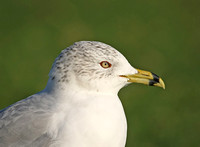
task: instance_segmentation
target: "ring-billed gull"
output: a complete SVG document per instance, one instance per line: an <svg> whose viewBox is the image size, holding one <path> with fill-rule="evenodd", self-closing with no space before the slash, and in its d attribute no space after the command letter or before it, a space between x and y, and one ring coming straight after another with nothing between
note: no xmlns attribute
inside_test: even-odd
<svg viewBox="0 0 200 147"><path fill-rule="evenodd" d="M127 126L125 114L120 100L118 97L118 92L121 88L130 83L140 83L165 88L164 82L156 75L150 72L145 71L133 68L122 54L112 47L104 43L93 41L81 41L76 43L62 51L60 55L56 59L49 74L49 79L46 88L40 92L16 103L0 111L0 146L3 147L73 147L124 147L126 142Z"/></svg>

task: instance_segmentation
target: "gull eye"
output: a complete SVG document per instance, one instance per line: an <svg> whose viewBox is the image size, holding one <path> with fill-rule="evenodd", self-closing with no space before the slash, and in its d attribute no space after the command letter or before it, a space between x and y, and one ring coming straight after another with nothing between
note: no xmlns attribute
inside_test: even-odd
<svg viewBox="0 0 200 147"><path fill-rule="evenodd" d="M107 61L103 61L99 64L104 68L110 68L111 66L111 64Z"/></svg>

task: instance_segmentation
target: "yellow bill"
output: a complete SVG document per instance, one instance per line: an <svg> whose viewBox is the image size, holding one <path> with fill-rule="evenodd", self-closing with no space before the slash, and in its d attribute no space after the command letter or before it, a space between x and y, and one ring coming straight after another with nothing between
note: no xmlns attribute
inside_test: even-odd
<svg viewBox="0 0 200 147"><path fill-rule="evenodd" d="M155 86L160 87L164 89L165 89L165 85L163 81L160 77L155 74L151 72L138 69L137 68L138 73L131 75L120 75L120 77L124 77L128 79L128 82L137 83L139 83L151 86Z"/></svg>

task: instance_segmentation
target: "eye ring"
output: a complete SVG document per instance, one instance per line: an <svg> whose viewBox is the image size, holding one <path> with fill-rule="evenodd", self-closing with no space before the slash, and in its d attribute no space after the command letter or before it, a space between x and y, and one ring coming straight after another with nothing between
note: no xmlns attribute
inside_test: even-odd
<svg viewBox="0 0 200 147"><path fill-rule="evenodd" d="M107 61L103 61L99 63L101 64L100 65L104 68L110 68L112 66L111 63L110 63Z"/></svg>

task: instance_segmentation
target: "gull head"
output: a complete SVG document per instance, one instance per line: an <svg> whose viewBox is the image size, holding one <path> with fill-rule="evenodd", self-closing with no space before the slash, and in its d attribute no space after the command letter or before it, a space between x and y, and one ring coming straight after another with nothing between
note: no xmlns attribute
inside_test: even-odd
<svg viewBox="0 0 200 147"><path fill-rule="evenodd" d="M137 69L130 65L130 64L124 56L114 48L107 44L95 41L81 41L75 43L62 51L53 64L52 68L49 74L49 78L47 86L55 89L55 87L64 90L73 90L77 89L85 91L86 90L91 92L112 93L110 94L117 93L123 87L128 84L133 83L140 83L152 86L156 86L160 87L165 88L164 83L161 78L157 76L157 75L147 71Z"/></svg>

